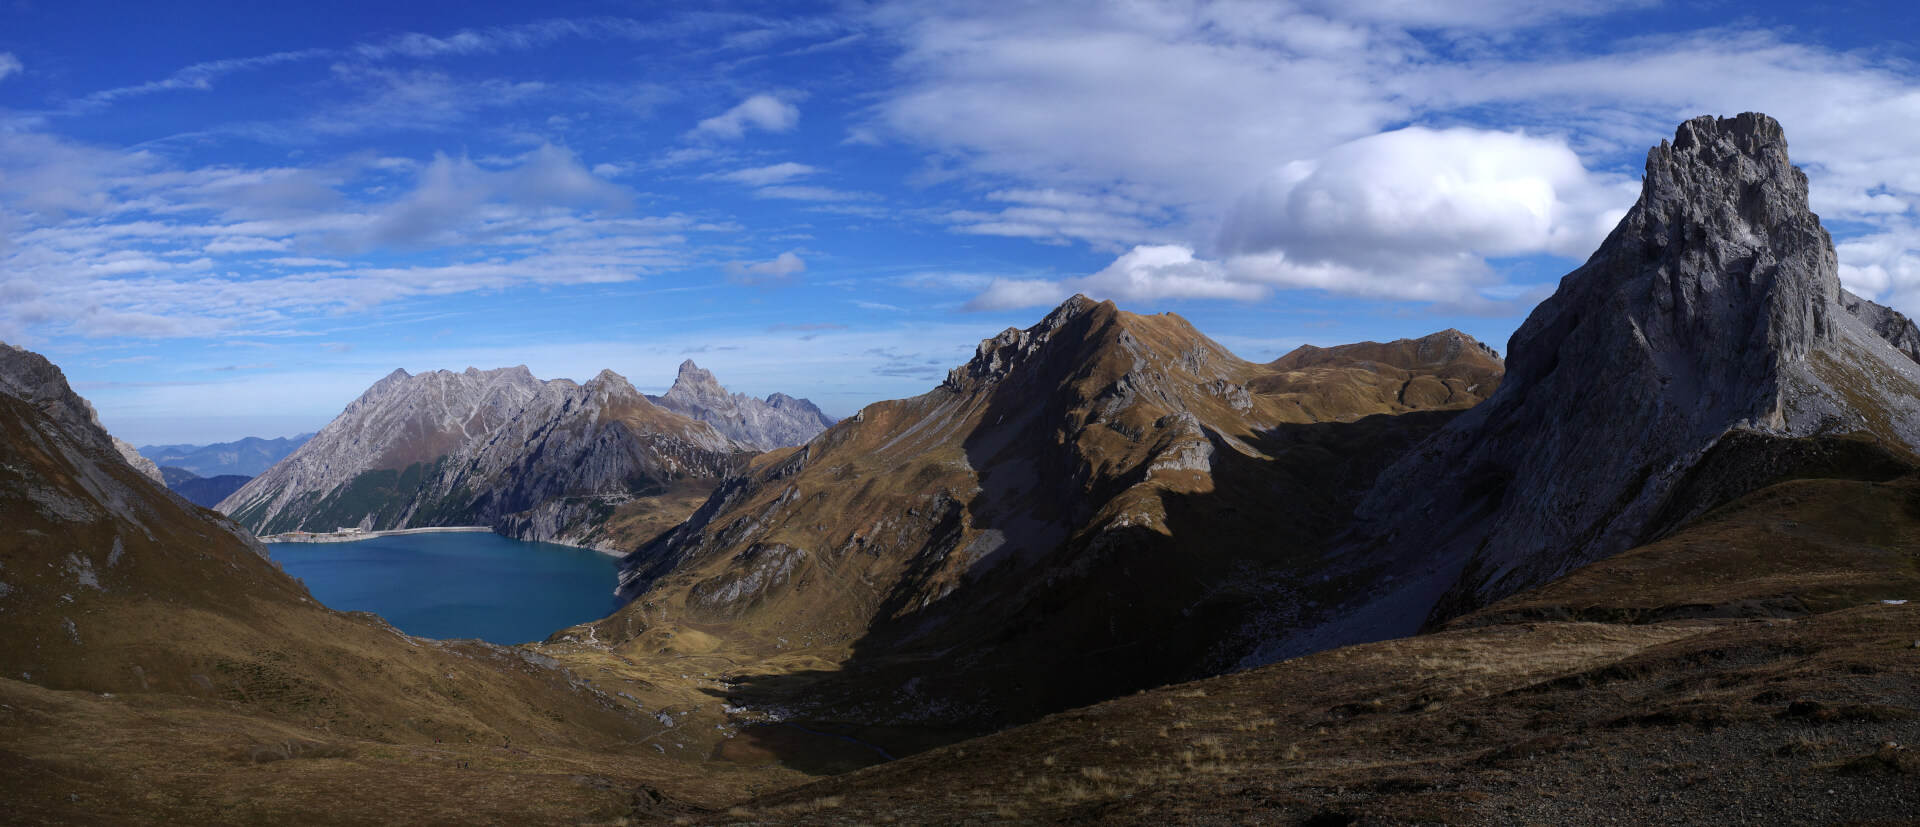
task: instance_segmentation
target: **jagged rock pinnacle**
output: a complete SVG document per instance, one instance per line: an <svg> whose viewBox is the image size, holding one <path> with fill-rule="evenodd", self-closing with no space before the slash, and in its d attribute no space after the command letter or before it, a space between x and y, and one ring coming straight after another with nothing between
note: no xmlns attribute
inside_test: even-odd
<svg viewBox="0 0 1920 827"><path fill-rule="evenodd" d="M1639 200L1595 253L1535 309L1509 342L1506 380L1497 392L1384 473L1358 511L1365 522L1347 557L1382 566L1370 575L1394 583L1348 617L1371 613L1368 624L1318 632L1320 643L1405 634L1647 540L1657 514L1696 506L1675 500L1678 482L1722 436L1737 428L1759 428L1784 437L1857 429L1912 447L1920 446L1920 365L1895 345L1920 340L1910 324L1866 300L1843 303L1833 242L1808 207L1808 179L1789 159L1783 128L1765 114L1749 113L1732 118L1699 117L1680 124L1672 141L1651 148ZM1273 646L1257 662L1314 648Z"/></svg>

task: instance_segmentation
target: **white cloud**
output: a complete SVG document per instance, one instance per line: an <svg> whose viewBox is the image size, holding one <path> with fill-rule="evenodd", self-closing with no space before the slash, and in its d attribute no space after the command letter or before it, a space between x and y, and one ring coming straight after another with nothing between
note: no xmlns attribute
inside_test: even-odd
<svg viewBox="0 0 1920 827"><path fill-rule="evenodd" d="M1920 315L1920 279L1920 230L1907 218L1891 224L1887 230L1841 242L1836 247L1841 260L1840 273L1843 284L1857 294L1877 298L1912 315Z"/></svg>
<svg viewBox="0 0 1920 827"><path fill-rule="evenodd" d="M793 251L787 251L771 260L756 263L740 261L729 261L723 268L730 281L741 284L764 284L784 282L807 269L805 261Z"/></svg>
<svg viewBox="0 0 1920 827"><path fill-rule="evenodd" d="M1318 288L1340 293L1421 300L1461 297L1492 278L1484 258L1546 253L1578 258L1593 250L1624 214L1638 193L1634 181L1591 173L1561 139L1463 128L1440 130L1413 127L1350 141L1314 159L1286 164L1241 199L1225 222L1219 244L1237 278L1278 286Z"/></svg>
<svg viewBox="0 0 1920 827"><path fill-rule="evenodd" d="M24 68L20 60L13 53L0 52L0 81L3 81L10 76L22 72Z"/></svg>
<svg viewBox="0 0 1920 827"><path fill-rule="evenodd" d="M1010 310L1036 306L1045 306L1057 304L1072 294L1060 281L995 278L984 291L972 298L963 306L963 310L978 311Z"/></svg>
<svg viewBox="0 0 1920 827"><path fill-rule="evenodd" d="M368 175L390 182L389 164L360 163L313 169L217 167L174 168L153 156L83 147L38 133L0 132L0 277L0 336L17 342L25 337L202 337L242 328L283 327L305 317L413 297L526 286L620 282L689 263L683 233L713 226L684 215L629 217L629 192L596 177L568 149L544 144L516 158L486 161L441 156L419 168L413 187L387 190L384 199L346 198ZM410 252L403 265L386 266L387 253Z"/></svg>
<svg viewBox="0 0 1920 827"><path fill-rule="evenodd" d="M797 106L768 94L758 94L750 97L721 115L701 121L696 128L696 132L724 139L737 139L744 136L749 127L771 132L788 132L798 125L801 112Z"/></svg>
<svg viewBox="0 0 1920 827"><path fill-rule="evenodd" d="M1077 292L1096 298L1144 302L1190 298L1252 301L1266 296L1266 286L1237 279L1230 269L1217 262L1196 258L1192 248L1178 245L1137 246L1100 271L1088 276L1057 281L995 278L987 289L962 306L966 310L1001 310L1054 304Z"/></svg>
<svg viewBox="0 0 1920 827"><path fill-rule="evenodd" d="M880 196L870 192L840 190L818 186L792 185L777 185L758 188L754 193L757 198L765 198L825 202L839 202L879 200Z"/></svg>
<svg viewBox="0 0 1920 827"><path fill-rule="evenodd" d="M758 187L783 183L793 179L810 175L818 171L815 167L793 162L786 162L777 164L753 168L742 169L713 176L718 179Z"/></svg>
<svg viewBox="0 0 1920 827"><path fill-rule="evenodd" d="M1779 117L1812 181L1814 209L1829 221L1859 222L1888 245L1920 237L1895 231L1920 202L1920 160L1907 137L1920 131L1920 85L1911 66L1866 51L1840 52L1790 41L1791 33L1730 27L1690 34L1646 36L1580 51L1526 34L1565 20L1647 6L1644 0L1583 4L1516 0L1425 2L1407 0L1220 2L888 4L873 18L900 46L899 81L854 131L928 148L932 165L997 193L1056 193L1051 202L1021 197L1009 205L963 206L943 214L954 231L1122 249L1139 244L1186 243L1220 259L1232 278L1277 286L1311 285L1378 297L1461 302L1513 290L1498 281L1486 257L1536 252L1583 257L1632 198L1613 186L1637 175L1641 154L1689 116L1758 110ZM1418 164L1372 146L1420 182L1390 182L1399 206L1354 188L1387 179L1355 169L1322 171L1308 189L1364 221L1356 227L1265 225L1237 249L1209 249L1230 217L1245 221L1247 185L1291 164L1336 162L1385 129L1410 123L1442 127L1465 122L1491 133L1526 134L1517 159L1449 150L1443 138L1423 142L1456 167L1454 178L1421 175ZM1895 259L1866 260L1867 245L1841 245L1854 281L1897 288ZM1102 194L1117 194L1141 209L1099 209ZM1483 176L1473 164L1505 163Z"/></svg>
<svg viewBox="0 0 1920 827"><path fill-rule="evenodd" d="M1612 0L1608 2L1569 3L1558 0L1319 0L1311 4L1317 9L1347 17L1413 29L1483 29L1508 30L1568 17L1599 16L1623 9L1657 5L1660 0Z"/></svg>

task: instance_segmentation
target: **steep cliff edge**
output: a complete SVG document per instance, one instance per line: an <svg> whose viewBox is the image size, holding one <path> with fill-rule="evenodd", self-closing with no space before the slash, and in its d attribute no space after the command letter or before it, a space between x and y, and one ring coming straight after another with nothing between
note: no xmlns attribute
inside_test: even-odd
<svg viewBox="0 0 1920 827"><path fill-rule="evenodd" d="M1261 662L1343 643L1405 635L1651 539L1663 514L1698 514L1713 502L1675 502L1693 489L1678 484L1706 452L1730 433L1747 430L1788 437L1857 432L1910 449L1920 444L1920 368L1911 357L1914 327L1901 316L1841 290L1832 240L1807 205L1807 177L1789 162L1783 129L1772 118L1751 113L1732 118L1698 117L1679 126L1674 140L1651 149L1640 200L1585 265L1570 273L1511 338L1507 376L1500 390L1386 471L1357 511L1362 521L1328 567L1370 586L1337 607L1266 630L1269 638L1247 662Z"/></svg>

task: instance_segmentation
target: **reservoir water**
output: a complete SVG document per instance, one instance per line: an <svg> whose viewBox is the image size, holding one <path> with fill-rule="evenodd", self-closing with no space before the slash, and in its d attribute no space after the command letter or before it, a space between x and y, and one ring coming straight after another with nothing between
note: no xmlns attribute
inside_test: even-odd
<svg viewBox="0 0 1920 827"><path fill-rule="evenodd" d="M608 616L619 604L612 593L617 585L618 559L597 552L560 545L515 540L488 533L445 533L381 537L346 543L275 543L267 547L288 574L303 579L315 598L335 610L374 612L407 634L436 638L477 638L500 644L538 642L559 629Z"/></svg>

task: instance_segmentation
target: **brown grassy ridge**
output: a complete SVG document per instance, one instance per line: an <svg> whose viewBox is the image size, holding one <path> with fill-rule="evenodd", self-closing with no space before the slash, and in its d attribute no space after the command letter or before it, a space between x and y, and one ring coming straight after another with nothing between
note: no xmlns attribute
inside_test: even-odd
<svg viewBox="0 0 1920 827"><path fill-rule="evenodd" d="M967 818L985 823L1304 824L1910 823L1920 808L1920 781L1910 745L1920 744L1920 579L1913 576L1920 516L1920 477L1887 480L1789 479L1728 503L1670 538L1584 569L1435 633L1326 652L1264 668L1151 691L1048 717L1036 723L778 794L701 823L919 823Z"/></svg>
<svg viewBox="0 0 1920 827"><path fill-rule="evenodd" d="M1214 649L1260 597L1247 572L1282 572L1316 565L1319 541L1334 531L1356 495L1401 451L1498 386L1501 363L1460 334L1298 353L1265 366L1240 359L1173 314L1139 315L1081 298L1070 301L1041 325L983 342L981 355L928 395L871 405L803 447L759 456L745 478L728 482L695 520L631 559L651 587L593 632L629 658L681 656L686 641L714 642L700 654L739 677L732 696L752 705L802 703L824 720L929 722L982 731L1203 671L1232 658Z"/></svg>

